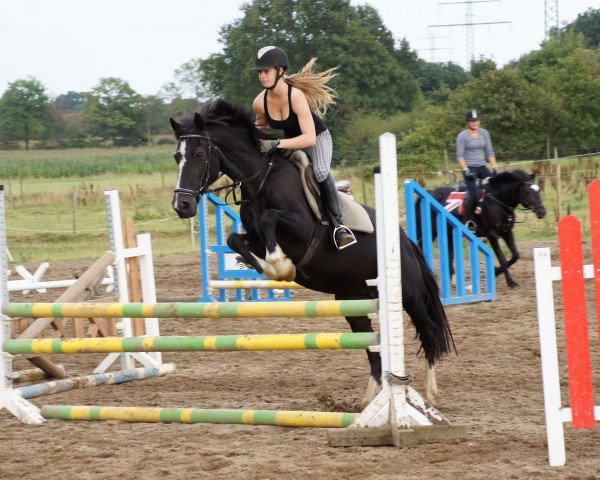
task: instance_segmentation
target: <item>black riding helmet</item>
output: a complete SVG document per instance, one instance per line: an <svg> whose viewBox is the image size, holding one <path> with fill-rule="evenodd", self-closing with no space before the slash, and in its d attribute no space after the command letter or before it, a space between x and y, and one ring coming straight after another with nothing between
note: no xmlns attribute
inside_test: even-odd
<svg viewBox="0 0 600 480"><path fill-rule="evenodd" d="M255 64L254 69L258 71L261 70L265 70L269 68L275 68L282 67L286 70L289 66L289 62L285 51L280 48L273 46L267 46L260 49L257 53L255 59Z"/></svg>
<svg viewBox="0 0 600 480"><path fill-rule="evenodd" d="M481 116L478 110L474 109L469 109L471 110L468 110L465 116L465 120L467 121L476 120L481 120Z"/></svg>

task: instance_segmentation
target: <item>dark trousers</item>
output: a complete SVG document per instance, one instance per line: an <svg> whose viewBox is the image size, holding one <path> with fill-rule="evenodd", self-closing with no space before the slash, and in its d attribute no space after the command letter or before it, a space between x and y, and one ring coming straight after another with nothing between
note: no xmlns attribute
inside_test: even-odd
<svg viewBox="0 0 600 480"><path fill-rule="evenodd" d="M492 174L484 164L483 166L469 167L469 170L475 175L475 179L469 180L465 179L465 183L468 194L467 203L466 214L466 218L469 220L473 218L474 211L476 206L477 187L476 183L477 179L484 179L492 176Z"/></svg>

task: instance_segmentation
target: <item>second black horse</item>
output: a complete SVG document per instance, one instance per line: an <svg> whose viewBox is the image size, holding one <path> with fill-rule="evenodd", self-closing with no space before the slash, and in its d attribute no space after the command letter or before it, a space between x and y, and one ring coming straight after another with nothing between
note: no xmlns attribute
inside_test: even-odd
<svg viewBox="0 0 600 480"><path fill-rule="evenodd" d="M475 216L477 227L477 236L487 238L501 266L496 267L496 276L504 274L507 284L511 288L518 287L517 283L511 276L508 268L520 258L513 232L515 221L515 209L520 205L526 209L534 212L539 219L543 218L546 214L546 210L542 202L539 191L539 187L535 182L535 174L529 174L522 170L515 170L500 173L489 178L478 200L481 213ZM440 203L444 206L450 193L456 190L454 186L445 186L428 191ZM502 251L499 241L501 237L511 252L511 257L508 261ZM451 265L452 267L453 248L449 248ZM454 214L463 222L463 217L455 211ZM419 216L420 208L417 208L417 221L419 224ZM437 222L433 222L434 231L434 239L436 235L435 227ZM449 242L452 242L452 235L448 235Z"/></svg>

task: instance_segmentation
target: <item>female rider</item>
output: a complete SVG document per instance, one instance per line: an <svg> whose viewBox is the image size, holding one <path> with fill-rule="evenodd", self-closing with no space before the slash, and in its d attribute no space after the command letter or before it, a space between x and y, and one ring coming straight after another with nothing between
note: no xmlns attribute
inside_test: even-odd
<svg viewBox="0 0 600 480"><path fill-rule="evenodd" d="M289 67L288 57L282 49L274 46L267 46L259 50L255 58L255 70L264 89L254 100L253 106L256 116L256 127L264 130L268 127L284 130L284 138L275 140L261 140L259 147L262 153L269 153L277 149L303 149L311 160L324 203L336 222L333 232L333 241L339 251L357 242L350 229L343 225L338 192L330 172L332 156L332 141L330 133L321 117L329 106L334 103L333 96L335 91L325 84L335 75L332 68L320 73L313 73L315 57L298 73L290 76L284 75L285 70Z"/></svg>
<svg viewBox="0 0 600 480"><path fill-rule="evenodd" d="M489 162L493 169L493 174L497 174L497 164L495 154L493 150L489 132L485 129L480 127L481 116L477 109L469 109L466 114L465 119L467 123L467 128L459 133L456 140L456 160L462 169L468 194L467 203L465 210L465 224L471 231L476 231L477 227L474 217L477 204L476 199L477 191L476 182L476 178L483 179L493 175L486 166L486 162Z"/></svg>

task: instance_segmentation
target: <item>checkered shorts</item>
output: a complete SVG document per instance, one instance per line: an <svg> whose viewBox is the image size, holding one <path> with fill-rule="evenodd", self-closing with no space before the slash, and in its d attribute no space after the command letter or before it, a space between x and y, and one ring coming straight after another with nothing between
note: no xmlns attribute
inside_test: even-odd
<svg viewBox="0 0 600 480"><path fill-rule="evenodd" d="M316 179L319 183L324 181L330 173L333 149L332 139L329 130L325 130L317 136L315 145L304 149L304 150L309 156L311 160Z"/></svg>

